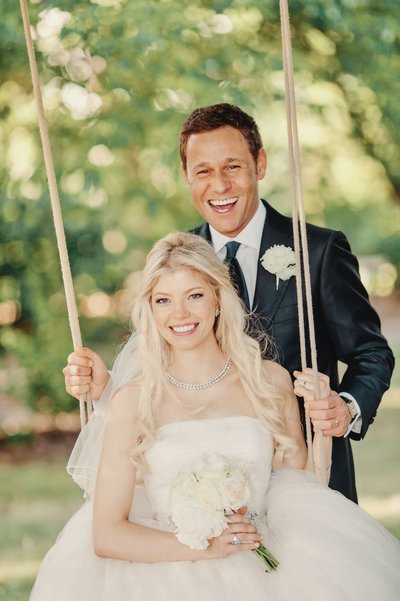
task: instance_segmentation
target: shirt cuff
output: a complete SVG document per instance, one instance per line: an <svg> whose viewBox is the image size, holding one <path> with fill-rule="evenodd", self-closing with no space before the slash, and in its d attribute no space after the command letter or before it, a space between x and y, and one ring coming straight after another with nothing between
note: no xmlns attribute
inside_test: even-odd
<svg viewBox="0 0 400 601"><path fill-rule="evenodd" d="M343 436L345 439L349 433L353 431L354 433L359 434L361 433L362 423L361 409L355 398L349 393L345 392L339 392L339 396L346 398L354 402L357 409L357 415L349 425L347 430Z"/></svg>

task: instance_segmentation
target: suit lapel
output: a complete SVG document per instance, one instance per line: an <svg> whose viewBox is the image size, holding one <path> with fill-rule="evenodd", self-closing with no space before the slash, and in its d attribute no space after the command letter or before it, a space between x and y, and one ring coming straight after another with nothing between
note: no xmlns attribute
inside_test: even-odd
<svg viewBox="0 0 400 601"><path fill-rule="evenodd" d="M276 276L265 269L261 264L260 260L267 249L275 245L283 245L293 248L293 239L291 221L281 215L266 202L262 201L266 209L267 213L262 236L258 260L256 285L252 310L257 314L266 316L272 321L284 297L291 279L286 281L280 280L277 291L276 287ZM208 223L204 223L191 231L202 237L211 243L211 235Z"/></svg>
<svg viewBox="0 0 400 601"><path fill-rule="evenodd" d="M208 223L204 223L199 226L189 231L189 233L193 233L203 238L208 242L212 244L210 228Z"/></svg>
<svg viewBox="0 0 400 601"><path fill-rule="evenodd" d="M265 251L275 245L283 245L293 248L293 238L291 228L278 212L273 209L269 204L263 201L267 211L266 219L262 236L258 261L256 286L255 291L253 309L256 313L265 315L272 320L282 301L289 285L290 279L285 281L279 279L278 290L276 286L276 276L265 269L262 265L260 261Z"/></svg>

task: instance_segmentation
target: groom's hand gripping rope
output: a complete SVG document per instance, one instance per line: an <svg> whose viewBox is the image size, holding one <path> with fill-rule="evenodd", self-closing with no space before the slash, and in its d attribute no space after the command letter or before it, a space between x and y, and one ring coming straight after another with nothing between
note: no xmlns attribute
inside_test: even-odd
<svg viewBox="0 0 400 601"><path fill-rule="evenodd" d="M294 392L296 395L304 398L304 402L315 430L322 430L325 436L330 436L339 437L345 435L352 419L345 401L334 391L330 390L330 384L329 377L318 372L318 378L321 396L319 400L315 400L313 369L307 368L303 371L293 371L295 378L294 385Z"/></svg>

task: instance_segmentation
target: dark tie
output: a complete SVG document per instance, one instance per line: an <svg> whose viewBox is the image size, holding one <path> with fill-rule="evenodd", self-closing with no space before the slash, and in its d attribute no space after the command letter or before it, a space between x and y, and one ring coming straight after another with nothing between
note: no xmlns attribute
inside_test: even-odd
<svg viewBox="0 0 400 601"><path fill-rule="evenodd" d="M249 299L247 288L244 276L240 266L236 258L236 254L240 245L237 241L233 241L226 244L226 255L225 262L229 269L230 278L233 285L236 289L238 294L245 304L248 310L250 308Z"/></svg>

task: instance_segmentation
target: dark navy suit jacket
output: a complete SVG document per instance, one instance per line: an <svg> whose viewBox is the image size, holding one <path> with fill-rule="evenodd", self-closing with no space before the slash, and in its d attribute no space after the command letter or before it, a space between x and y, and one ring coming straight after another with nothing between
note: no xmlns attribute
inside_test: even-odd
<svg viewBox="0 0 400 601"><path fill-rule="evenodd" d="M307 224L313 304L319 370L330 377L332 390L349 392L358 402L362 415L362 428L360 434L350 433L350 438L359 439L364 437L369 426L373 421L383 394L389 386L394 364L393 354L381 332L379 317L369 303L368 295L360 279L357 259L352 253L346 237L340 232ZM280 282L276 291L276 277L263 268L259 261L253 309L257 317L257 324L273 337L278 353L278 361L293 375L294 369L301 369L295 277ZM333 449L330 487L341 492L350 499L357 501L353 458L349 438L335 437L333 441ZM292 220L282 215L264 201L267 212L261 243L259 257L272 245L284 245L293 248ZM204 224L192 231L211 242L209 224ZM338 373L338 360L348 366L340 382ZM308 365L311 365L309 348L307 350Z"/></svg>

